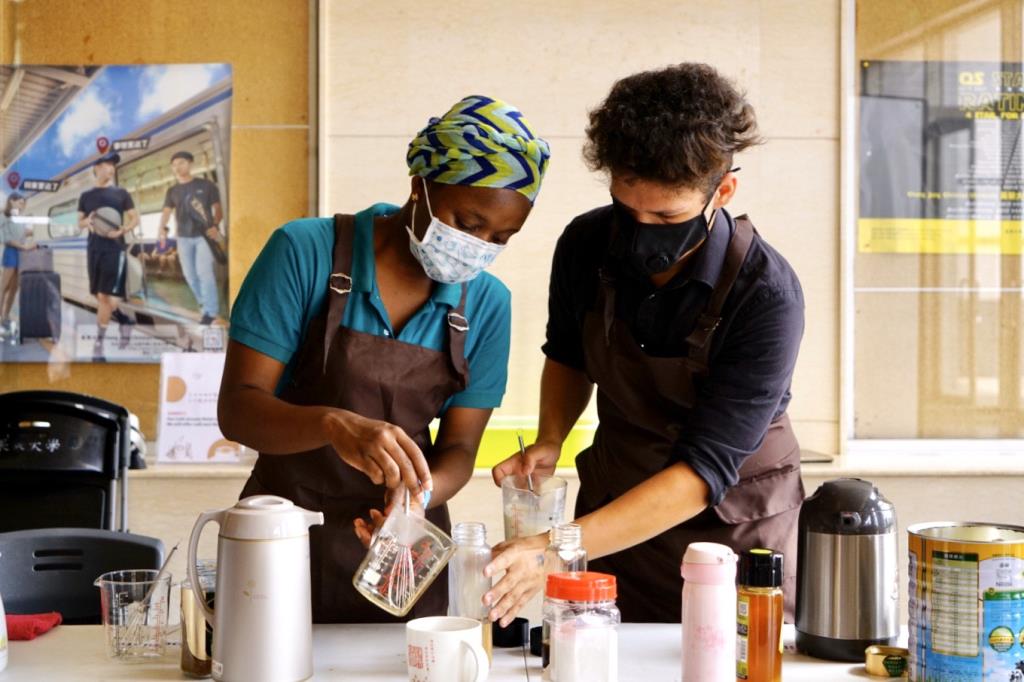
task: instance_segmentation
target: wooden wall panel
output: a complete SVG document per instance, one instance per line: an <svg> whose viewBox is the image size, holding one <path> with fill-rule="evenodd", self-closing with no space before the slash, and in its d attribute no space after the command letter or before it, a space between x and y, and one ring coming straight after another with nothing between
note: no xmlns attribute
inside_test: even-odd
<svg viewBox="0 0 1024 682"><path fill-rule="evenodd" d="M312 117L311 94L315 94L315 44L309 30L317 8L312 0L134 0L93 0L83 3L54 0L0 0L0 59L3 63L47 64L230 63L233 69L231 185L229 199L231 243L229 280L232 298L268 235L285 220L310 214L309 156L315 152L315 135L309 135ZM110 364L104 365L72 364L68 375L53 382L60 368L39 364L0 364L0 391L48 387L94 394L123 404L139 415L145 434L155 439L159 365Z"/></svg>

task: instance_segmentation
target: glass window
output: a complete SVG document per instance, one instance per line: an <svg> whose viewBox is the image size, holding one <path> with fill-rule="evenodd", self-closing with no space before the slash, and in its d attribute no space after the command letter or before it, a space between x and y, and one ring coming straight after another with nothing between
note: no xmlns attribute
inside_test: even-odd
<svg viewBox="0 0 1024 682"><path fill-rule="evenodd" d="M78 225L77 197L53 206L48 210L49 224L49 237L56 240L80 237L82 233Z"/></svg>
<svg viewBox="0 0 1024 682"><path fill-rule="evenodd" d="M852 143L846 150L856 161L851 186L855 218L849 229L847 336L852 368L848 432L854 443L882 439L1024 439L1022 280L1024 171L1021 162L1024 122L1024 8L1021 1L967 4L950 0L898 4L887 0L856 0L856 11Z"/></svg>

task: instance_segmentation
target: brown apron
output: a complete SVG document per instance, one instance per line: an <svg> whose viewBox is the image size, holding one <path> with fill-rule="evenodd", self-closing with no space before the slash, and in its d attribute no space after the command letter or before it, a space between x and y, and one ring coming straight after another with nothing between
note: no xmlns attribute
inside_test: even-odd
<svg viewBox="0 0 1024 682"><path fill-rule="evenodd" d="M337 407L402 427L431 460L430 424L449 397L467 387L470 372L463 352L468 323L464 316L466 288L463 284L460 304L447 315L447 348L443 352L396 340L341 327L351 281L354 216L336 215L333 263L324 311L312 321L298 355L292 378L279 397L293 404ZM428 615L443 615L447 608L447 578L441 574L404 619L393 618L354 590L351 580L366 552L353 531L353 520L383 506L385 488L341 460L331 445L316 450L288 455L261 454L240 496L268 493L284 496L304 508L325 513L324 525L310 528L313 620L317 622L395 622ZM426 517L445 531L450 533L450 520L446 505L427 510Z"/></svg>
<svg viewBox="0 0 1024 682"><path fill-rule="evenodd" d="M576 457L581 484L575 516L589 514L672 464L671 449L683 428L679 416L695 405L699 380L708 375L711 339L721 321L721 311L753 241L754 229L745 215L737 218L723 268L707 305L687 339L687 357L652 358L642 351L626 326L615 318L614 282L602 268L600 290L595 308L584 319L585 371L598 388L598 426L592 446ZM723 500L695 517L639 545L589 563L592 570L618 575L618 604L625 622L679 622L681 609L680 563L687 545L694 540L724 543L737 551L766 546L785 553L785 609L791 622L794 608L798 512L804 495L800 472L799 447L786 414L770 424L760 448L740 465L738 483L728 490Z"/></svg>

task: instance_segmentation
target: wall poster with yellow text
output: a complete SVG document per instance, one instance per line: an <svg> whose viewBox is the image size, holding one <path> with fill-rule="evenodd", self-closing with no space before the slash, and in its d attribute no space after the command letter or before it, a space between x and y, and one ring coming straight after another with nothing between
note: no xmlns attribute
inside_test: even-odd
<svg viewBox="0 0 1024 682"><path fill-rule="evenodd" d="M1024 64L987 62L864 61L860 63L858 252L867 253L950 254L1024 254L1024 180L1021 161L1022 114L1024 110Z"/></svg>

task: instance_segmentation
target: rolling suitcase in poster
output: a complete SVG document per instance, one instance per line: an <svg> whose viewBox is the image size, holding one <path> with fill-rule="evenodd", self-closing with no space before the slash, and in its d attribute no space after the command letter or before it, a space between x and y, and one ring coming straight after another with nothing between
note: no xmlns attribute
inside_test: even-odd
<svg viewBox="0 0 1024 682"><path fill-rule="evenodd" d="M19 258L19 272L23 274L29 272L53 272L54 270L52 249L45 247L41 247L31 250L21 251Z"/></svg>
<svg viewBox="0 0 1024 682"><path fill-rule="evenodd" d="M28 338L42 338L59 339L61 332L61 282L59 273L31 271L21 273L19 285L19 317L20 339L22 343Z"/></svg>

